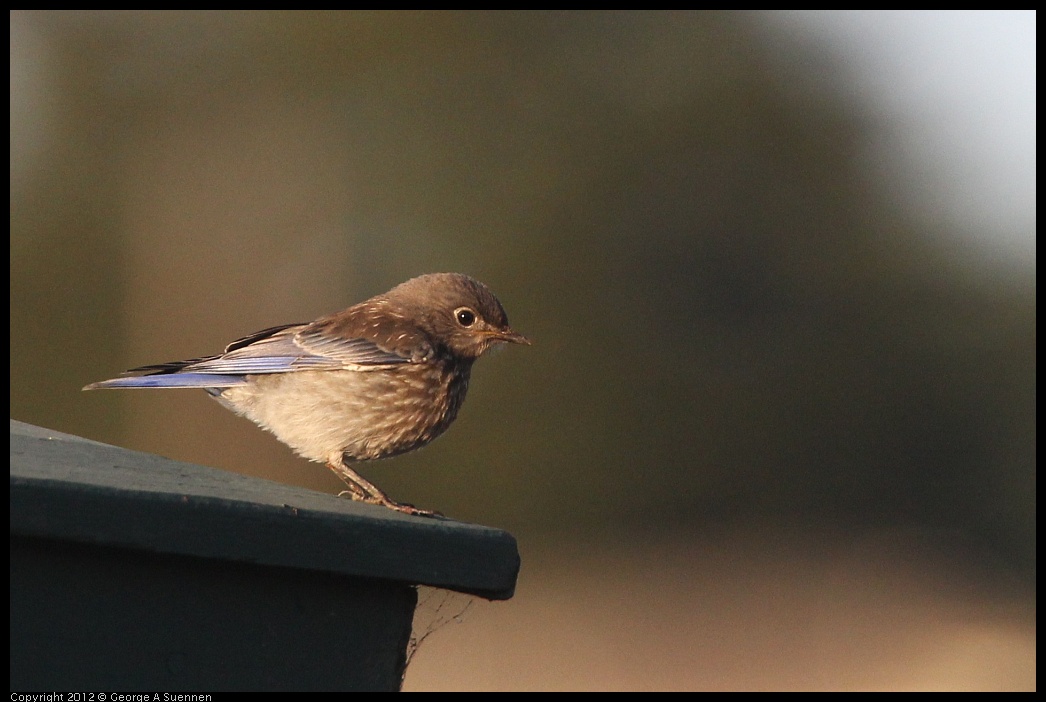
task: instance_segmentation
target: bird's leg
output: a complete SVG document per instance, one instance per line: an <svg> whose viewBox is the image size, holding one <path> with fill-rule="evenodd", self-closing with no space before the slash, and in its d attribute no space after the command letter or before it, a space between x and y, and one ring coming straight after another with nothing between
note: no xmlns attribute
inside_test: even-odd
<svg viewBox="0 0 1046 702"><path fill-rule="evenodd" d="M327 466L346 484L349 489L341 492L338 496L347 496L354 500L386 507L406 514L431 517L444 517L440 512L421 509L409 504L397 502L388 497L386 493L354 471L345 460L329 460Z"/></svg>

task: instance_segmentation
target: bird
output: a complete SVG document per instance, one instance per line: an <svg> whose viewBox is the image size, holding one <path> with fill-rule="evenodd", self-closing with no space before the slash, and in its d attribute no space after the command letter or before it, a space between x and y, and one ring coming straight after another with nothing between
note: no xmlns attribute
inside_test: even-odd
<svg viewBox="0 0 1046 702"><path fill-rule="evenodd" d="M466 395L474 362L491 348L505 343L531 345L530 340L510 327L504 307L486 285L461 273L435 273L418 276L346 309L308 322L270 327L231 342L221 354L134 368L115 378L89 384L83 390L139 388L200 388L233 412L254 421L302 457L328 466L349 488L339 495L416 516L441 517L440 513L396 501L353 469L354 464L395 456L423 447L446 431L457 416Z"/></svg>

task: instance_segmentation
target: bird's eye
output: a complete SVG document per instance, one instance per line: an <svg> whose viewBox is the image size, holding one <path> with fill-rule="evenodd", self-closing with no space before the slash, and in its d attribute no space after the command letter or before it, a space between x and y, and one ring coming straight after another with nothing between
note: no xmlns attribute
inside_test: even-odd
<svg viewBox="0 0 1046 702"><path fill-rule="evenodd" d="M455 311L455 319L462 327L470 327L476 322L476 315L470 308L460 308Z"/></svg>

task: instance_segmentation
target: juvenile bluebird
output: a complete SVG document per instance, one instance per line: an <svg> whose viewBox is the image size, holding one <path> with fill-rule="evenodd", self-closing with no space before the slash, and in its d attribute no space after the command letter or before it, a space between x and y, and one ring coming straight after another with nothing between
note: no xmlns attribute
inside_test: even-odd
<svg viewBox="0 0 1046 702"><path fill-rule="evenodd" d="M503 306L485 285L463 274L440 273L415 277L380 295L310 323L288 324L266 329L230 343L220 355L134 368L117 378L89 384L83 390L106 388L202 388L229 409L254 421L308 460L325 463L349 488L340 494L414 515L433 516L439 514L394 501L350 467L355 463L393 456L422 447L443 433L453 422L465 397L473 363L490 348L501 343L530 344L525 337L511 329Z"/></svg>

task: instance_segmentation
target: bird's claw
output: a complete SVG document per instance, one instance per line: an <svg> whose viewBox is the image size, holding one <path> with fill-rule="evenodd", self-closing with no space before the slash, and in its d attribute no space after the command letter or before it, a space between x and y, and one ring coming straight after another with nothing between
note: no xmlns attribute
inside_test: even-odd
<svg viewBox="0 0 1046 702"><path fill-rule="evenodd" d="M446 519L445 515L437 511L418 508L407 503L401 503L390 499L368 495L365 493L358 493L352 490L344 490L338 493L337 497L347 497L353 500L385 507L408 515L425 517Z"/></svg>

